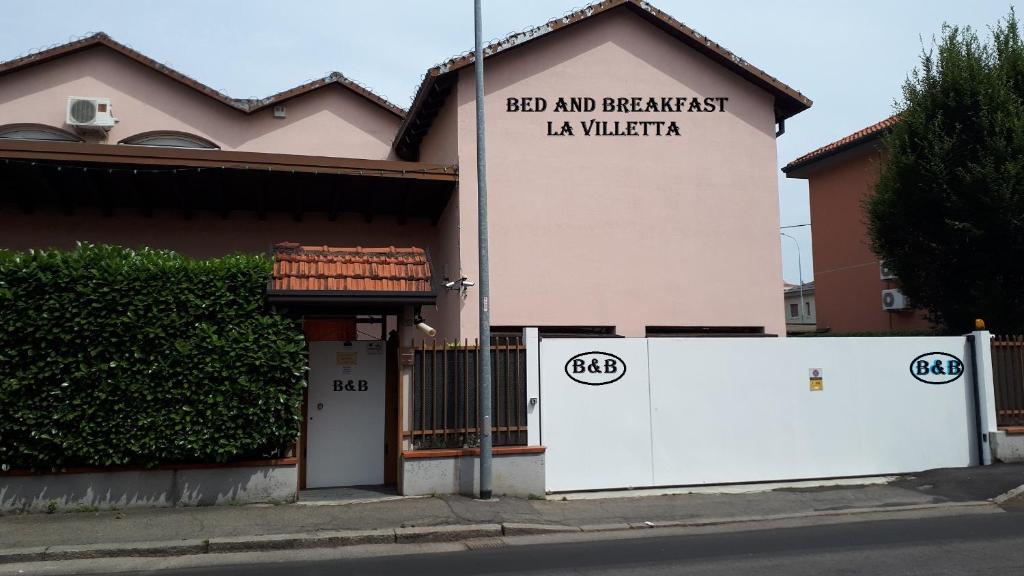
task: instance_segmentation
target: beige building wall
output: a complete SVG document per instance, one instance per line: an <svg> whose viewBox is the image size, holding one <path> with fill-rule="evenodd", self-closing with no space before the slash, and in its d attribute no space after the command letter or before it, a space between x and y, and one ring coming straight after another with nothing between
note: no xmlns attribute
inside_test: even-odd
<svg viewBox="0 0 1024 576"><path fill-rule="evenodd" d="M602 13L487 60L486 72L493 326L613 326L620 335L643 336L647 326L755 326L783 336L786 322L777 297L781 280L773 96L662 31L629 10ZM275 119L270 108L249 116L101 45L8 75L0 83L0 124L34 122L62 127L67 96L108 96L120 123L109 133L108 143L151 130L178 130L209 138L224 149L377 159L392 158L391 143L400 123L398 116L340 86L330 86L287 101L287 119ZM311 215L299 224L277 214L268 222L234 218L224 221L205 215L189 222L171 214L149 221L132 214L116 214L117 227L98 214L2 217L6 247L68 246L76 240L171 248L200 257L233 250L262 251L278 240L340 245L419 245L429 249L437 283L464 275L478 283L474 70L460 69L456 85L420 147L421 161L459 165L461 184L435 226L425 223L403 227L389 221L329 223L324 215ZM636 97L728 98L724 111L686 113L554 112L558 97ZM475 338L478 333L478 287L464 293L441 291L437 307L422 310L445 339ZM678 123L680 136L584 136L580 121L652 120ZM509 112L507 99L545 97L550 108L544 112ZM575 136L548 136L548 121L558 129L564 120L576 126Z"/></svg>
<svg viewBox="0 0 1024 576"><path fill-rule="evenodd" d="M226 150L375 159L390 159L392 140L401 121L400 117L340 85L330 85L286 101L287 118L275 119L271 107L249 115L167 77L107 47L97 46L92 48L12 73L0 80L0 125L11 123L38 123L64 128L67 98L71 96L110 98L114 114L120 121L108 134L105 142L114 144L132 135L155 130L183 131L207 138Z"/></svg>
<svg viewBox="0 0 1024 576"><path fill-rule="evenodd" d="M449 340L459 340L462 336L460 316L468 301L468 294L443 289L445 279L459 279L462 274L460 231L460 191L456 187L438 223L438 238L436 250L430 255L438 287L442 286L438 295L438 306L431 308L424 308L423 313L425 320L438 330L438 338ZM460 160L459 151L459 120L458 109L451 105L447 105L439 111L432 129L426 135L421 145L420 161L448 165L458 165ZM452 102L457 98L457 85L449 96ZM475 154L465 158L467 162L475 162ZM471 242L476 243L475 236Z"/></svg>
<svg viewBox="0 0 1024 576"><path fill-rule="evenodd" d="M773 97L632 14L620 11L605 13L487 60L486 74L492 325L609 325L625 336L644 336L646 326L764 326L767 333L785 335L785 322L777 287L782 286ZM457 93L446 106L458 105L460 255L463 272L475 280L478 273L473 69L461 69ZM675 96L728 97L727 112L650 114L554 113L550 107L558 96ZM547 137L546 121L605 120L675 120L681 128L679 137ZM506 112L507 97L541 96L549 101L549 111L541 113ZM460 334L471 338L478 333L477 290L471 290L461 313Z"/></svg>

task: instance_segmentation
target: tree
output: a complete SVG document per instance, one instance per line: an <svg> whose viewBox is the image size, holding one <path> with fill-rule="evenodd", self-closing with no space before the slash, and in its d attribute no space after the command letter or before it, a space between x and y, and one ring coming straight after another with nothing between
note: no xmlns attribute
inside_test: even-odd
<svg viewBox="0 0 1024 576"><path fill-rule="evenodd" d="M945 25L940 39L922 53L920 64L904 82L902 100L897 102L900 119L885 140L888 151L874 195L866 199L865 206L873 249L899 277L904 293L936 323L955 333L972 330L975 318L983 318L990 329L1004 333L1024 333L1024 48L1014 11L991 29L991 38L983 43L972 29Z"/></svg>

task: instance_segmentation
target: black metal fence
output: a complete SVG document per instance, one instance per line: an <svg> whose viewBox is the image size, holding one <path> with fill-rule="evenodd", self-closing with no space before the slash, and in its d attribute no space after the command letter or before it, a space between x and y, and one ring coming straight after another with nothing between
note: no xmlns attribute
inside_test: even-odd
<svg viewBox="0 0 1024 576"><path fill-rule="evenodd" d="M479 366L480 348L477 342L439 342L435 340L422 342L413 350L412 379L412 428L404 432L415 450L443 448L477 447L479 443ZM496 338L491 350L492 366L492 441L495 446L527 445L526 396L526 348L519 338Z"/></svg>
<svg viewBox="0 0 1024 576"><path fill-rule="evenodd" d="M1024 335L1007 335L997 336L992 337L992 358L994 382L996 401L997 425L1001 427L1010 426L1024 426Z"/></svg>

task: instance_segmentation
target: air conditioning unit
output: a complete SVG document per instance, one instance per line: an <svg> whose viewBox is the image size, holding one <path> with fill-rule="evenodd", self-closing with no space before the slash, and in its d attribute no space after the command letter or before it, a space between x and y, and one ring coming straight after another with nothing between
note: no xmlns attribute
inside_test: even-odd
<svg viewBox="0 0 1024 576"><path fill-rule="evenodd" d="M879 260L880 274L880 280L893 280L898 279L896 275L886 264L884 260Z"/></svg>
<svg viewBox="0 0 1024 576"><path fill-rule="evenodd" d="M898 311L905 310L909 308L908 300L900 289L887 289L881 291L882 297L882 307L884 311Z"/></svg>
<svg viewBox="0 0 1024 576"><path fill-rule="evenodd" d="M112 107L109 99L101 98L69 97L67 102L66 119L67 124L78 129L87 130L93 129L97 130L108 131L119 121L113 116Z"/></svg>

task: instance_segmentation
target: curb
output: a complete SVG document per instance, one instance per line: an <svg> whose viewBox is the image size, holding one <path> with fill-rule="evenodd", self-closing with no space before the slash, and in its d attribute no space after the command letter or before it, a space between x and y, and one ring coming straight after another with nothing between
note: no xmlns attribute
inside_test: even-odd
<svg viewBox="0 0 1024 576"><path fill-rule="evenodd" d="M995 497L991 501L998 505L1003 503L1019 495L1024 494L1024 484L1017 487Z"/></svg>
<svg viewBox="0 0 1024 576"><path fill-rule="evenodd" d="M846 509L774 515L586 525L580 526L518 523L455 525L368 530L346 530L251 536L115 544L67 545L43 547L0 549L0 564L27 562L126 557L164 557L216 553L340 547L360 545L390 544L449 543L501 537L572 533L589 533L667 528L704 527L708 526L764 522L793 519L945 509L995 507L997 503L989 501L978 501Z"/></svg>

